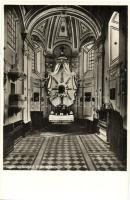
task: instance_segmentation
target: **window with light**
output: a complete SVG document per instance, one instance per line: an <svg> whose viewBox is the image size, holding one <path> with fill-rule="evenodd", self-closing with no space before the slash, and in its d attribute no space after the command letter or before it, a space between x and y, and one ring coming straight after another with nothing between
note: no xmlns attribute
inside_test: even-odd
<svg viewBox="0 0 130 200"><path fill-rule="evenodd" d="M93 70L94 66L94 50L92 48L88 53L88 68L89 70Z"/></svg>
<svg viewBox="0 0 130 200"><path fill-rule="evenodd" d="M10 47L15 51L16 47L16 18L14 12L12 10L8 10L7 21L7 41Z"/></svg>
<svg viewBox="0 0 130 200"><path fill-rule="evenodd" d="M35 53L36 52L32 51L32 71L35 71Z"/></svg>

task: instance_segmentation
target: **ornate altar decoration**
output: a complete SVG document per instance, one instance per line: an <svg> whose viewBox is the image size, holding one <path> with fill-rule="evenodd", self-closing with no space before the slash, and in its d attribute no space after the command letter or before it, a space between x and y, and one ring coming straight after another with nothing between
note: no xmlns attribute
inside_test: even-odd
<svg viewBox="0 0 130 200"><path fill-rule="evenodd" d="M54 72L49 74L48 88L48 92L51 104L56 107L60 105L64 105L68 107L72 105L75 99L76 89L77 91L76 80L76 75L75 73L70 71L69 63L67 61L67 57L65 60L65 57L60 57L59 60L61 61L56 64Z"/></svg>
<svg viewBox="0 0 130 200"><path fill-rule="evenodd" d="M76 73L71 71L70 68L68 60L65 56L61 55L57 60L57 63L55 67L54 71L49 74L49 79L47 89L48 87L48 93L51 104L58 110L60 110L60 112L58 115L64 115L64 117L62 116L64 122L65 116L67 120L69 119L69 115L70 113L66 113L67 116L66 117L63 113L64 108L68 109L71 105L73 105L75 99L77 87L76 84ZM56 116L57 114L56 112L53 116L50 116L50 118L55 118L54 115ZM72 121L74 120L71 113L71 120Z"/></svg>

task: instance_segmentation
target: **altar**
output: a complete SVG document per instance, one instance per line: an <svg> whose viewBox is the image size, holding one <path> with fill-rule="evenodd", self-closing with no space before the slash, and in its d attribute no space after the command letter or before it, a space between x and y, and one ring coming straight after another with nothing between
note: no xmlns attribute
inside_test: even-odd
<svg viewBox="0 0 130 200"><path fill-rule="evenodd" d="M74 122L74 115L49 115L49 122L53 124L68 124Z"/></svg>
<svg viewBox="0 0 130 200"><path fill-rule="evenodd" d="M49 122L57 124L66 124L74 122L74 115L73 111L72 106L74 103L76 96L77 87L76 74L75 72L71 70L70 63L67 57L65 57L63 52L62 50L60 58L58 56L57 62L54 68L54 71L49 73L48 76L48 83L47 88L48 92L49 100L52 105L52 109L49 116Z"/></svg>

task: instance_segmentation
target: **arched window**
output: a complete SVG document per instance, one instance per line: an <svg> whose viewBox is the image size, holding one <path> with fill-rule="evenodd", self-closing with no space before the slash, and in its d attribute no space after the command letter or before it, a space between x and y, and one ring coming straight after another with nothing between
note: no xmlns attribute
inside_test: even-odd
<svg viewBox="0 0 130 200"><path fill-rule="evenodd" d="M118 12L114 12L111 17L109 23L108 31L109 35L109 67L110 67L116 64L117 62L118 64L119 58L119 14Z"/></svg>
<svg viewBox="0 0 130 200"><path fill-rule="evenodd" d="M93 45L93 43L89 43L91 44L87 44L83 46L83 55L84 63L83 61L84 65L84 73L90 70L93 70L94 66L94 50L92 49Z"/></svg>

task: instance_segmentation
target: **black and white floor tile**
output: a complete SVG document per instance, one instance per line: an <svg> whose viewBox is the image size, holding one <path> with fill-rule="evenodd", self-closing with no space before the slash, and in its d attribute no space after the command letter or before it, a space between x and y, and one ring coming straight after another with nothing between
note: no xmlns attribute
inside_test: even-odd
<svg viewBox="0 0 130 200"><path fill-rule="evenodd" d="M78 142L75 136L62 136L60 137L51 137L49 142L47 146L41 162L40 165L40 169L49 170L88 170L87 162L86 164Z"/></svg>
<svg viewBox="0 0 130 200"><path fill-rule="evenodd" d="M109 145L105 143L99 138L95 135L94 134L92 135L80 136L91 159L96 169L96 170L101 171L121 171L126 170L126 168L124 164L120 161L119 161L115 155L110 149Z"/></svg>
<svg viewBox="0 0 130 200"><path fill-rule="evenodd" d="M29 170L33 169L42 170L85 170L112 171L122 171L127 169L116 157L114 153L110 150L109 145L105 143L94 134L78 135L71 134L67 133L67 134L52 133L46 132L48 133L35 134L28 136L20 141L14 146L14 150L6 157L4 158L3 165L4 170L25 170L29 169ZM35 164L37 168L34 168Z"/></svg>
<svg viewBox="0 0 130 200"><path fill-rule="evenodd" d="M31 169L32 164L33 164L36 157L42 144L44 140L44 138L37 137L31 136L27 136L29 137L24 138L18 143L14 146L14 150L5 158L4 159L3 163L4 167L4 169L12 169L16 170L21 169L19 170Z"/></svg>

